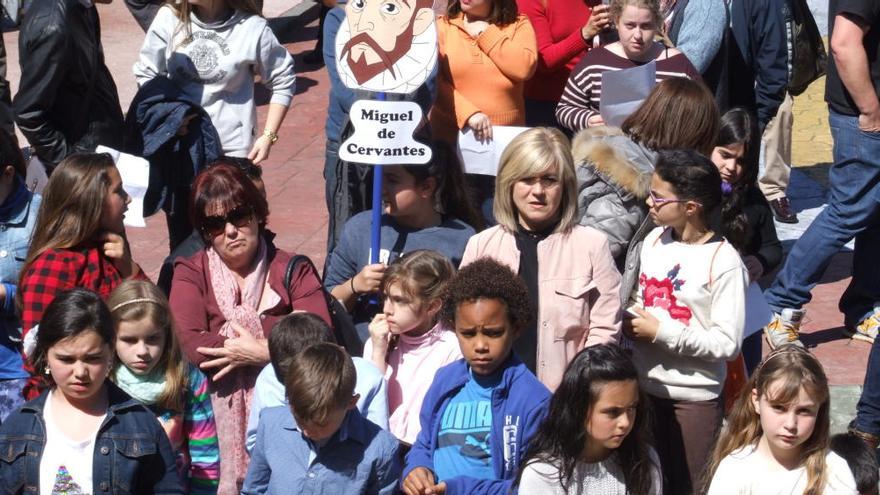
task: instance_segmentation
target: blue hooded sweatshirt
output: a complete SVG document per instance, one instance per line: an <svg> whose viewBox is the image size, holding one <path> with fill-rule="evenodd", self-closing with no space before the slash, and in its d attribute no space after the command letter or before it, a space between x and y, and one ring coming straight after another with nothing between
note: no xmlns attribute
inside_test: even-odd
<svg viewBox="0 0 880 495"><path fill-rule="evenodd" d="M509 494L520 462L531 439L546 415L551 394L515 355L511 355L503 365L501 383L492 391L492 431L490 437L492 460L495 479L487 480L461 476L445 480L447 495L466 494ZM407 456L404 471L401 480L405 480L411 471L418 467L424 467L434 472L433 454L436 448L442 415L450 400L461 390L471 377L468 363L463 358L442 368L438 372L424 399L420 415L421 431Z"/></svg>

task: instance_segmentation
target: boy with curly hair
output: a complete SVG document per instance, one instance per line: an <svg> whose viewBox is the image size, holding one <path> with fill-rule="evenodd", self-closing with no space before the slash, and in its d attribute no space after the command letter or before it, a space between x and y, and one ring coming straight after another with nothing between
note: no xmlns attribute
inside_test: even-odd
<svg viewBox="0 0 880 495"><path fill-rule="evenodd" d="M529 440L546 414L550 393L512 352L513 343L529 320L532 312L527 289L522 281L508 268L485 257L462 268L448 287L442 312L444 323L454 328L464 358L440 369L425 397L420 415L421 431L405 461L403 490L406 495L508 493Z"/></svg>

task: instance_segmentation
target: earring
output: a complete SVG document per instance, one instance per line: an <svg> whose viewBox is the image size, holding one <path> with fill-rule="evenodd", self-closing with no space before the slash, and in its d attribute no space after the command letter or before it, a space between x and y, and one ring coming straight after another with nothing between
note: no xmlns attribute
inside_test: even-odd
<svg viewBox="0 0 880 495"><path fill-rule="evenodd" d="M44 372L45 375L50 375L50 369L47 365L47 367L45 367Z"/></svg>

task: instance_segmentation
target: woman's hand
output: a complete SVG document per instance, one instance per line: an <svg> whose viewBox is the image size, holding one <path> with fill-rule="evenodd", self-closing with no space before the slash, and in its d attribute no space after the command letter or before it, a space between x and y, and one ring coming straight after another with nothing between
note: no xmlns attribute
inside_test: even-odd
<svg viewBox="0 0 880 495"><path fill-rule="evenodd" d="M624 324L624 333L630 338L634 340L653 341L656 337L659 327L659 320L644 309L635 307L631 310L640 316L629 319L629 325Z"/></svg>
<svg viewBox="0 0 880 495"><path fill-rule="evenodd" d="M581 29L581 36L586 40L590 40L602 31L610 27L611 23L609 10L609 6L604 4L600 4L593 7L589 20Z"/></svg>
<svg viewBox="0 0 880 495"><path fill-rule="evenodd" d="M603 120L602 116L597 114L590 117L588 119L587 123L588 127L592 127L605 125L604 118Z"/></svg>
<svg viewBox="0 0 880 495"><path fill-rule="evenodd" d="M748 272L750 282L754 282L758 280L764 273L763 266L757 257L752 255L748 255L743 258L744 264Z"/></svg>
<svg viewBox="0 0 880 495"><path fill-rule="evenodd" d="M386 269L385 265L381 263L378 263L365 266L359 273L354 276L351 284L355 290L357 294L374 293L379 291L382 278Z"/></svg>
<svg viewBox="0 0 880 495"><path fill-rule="evenodd" d="M251 333L235 322L230 322L236 337L226 339L222 348L198 347L196 351L213 359L202 362L200 366L201 370L220 369L213 375L213 380L217 381L230 372L241 366L265 366L270 361L267 343L265 339L256 339Z"/></svg>
<svg viewBox="0 0 880 495"><path fill-rule="evenodd" d="M465 30L472 38L477 38L489 26L488 22L480 20L482 21L472 21L470 22L466 21L462 24Z"/></svg>
<svg viewBox="0 0 880 495"><path fill-rule="evenodd" d="M477 112L469 117L467 121L467 126L473 130L475 138L481 142L489 142L492 138L492 128L491 123L487 115L482 112Z"/></svg>
<svg viewBox="0 0 880 495"><path fill-rule="evenodd" d="M248 157L256 166L268 158L272 144L271 140L268 136L262 135L256 139Z"/></svg>
<svg viewBox="0 0 880 495"><path fill-rule="evenodd" d="M132 258L129 245L124 236L113 232L103 232L99 238L102 244L102 252L111 262L123 278L128 278L136 273L137 267Z"/></svg>
<svg viewBox="0 0 880 495"><path fill-rule="evenodd" d="M385 371L386 360L391 334L389 329L386 315L380 312L374 316L368 327L372 346L372 353L371 360L381 371Z"/></svg>

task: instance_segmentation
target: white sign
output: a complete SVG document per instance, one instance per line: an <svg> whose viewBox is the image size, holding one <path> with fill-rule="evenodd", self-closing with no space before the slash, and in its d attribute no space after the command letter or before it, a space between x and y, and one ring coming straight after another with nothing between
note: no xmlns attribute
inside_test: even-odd
<svg viewBox="0 0 880 495"><path fill-rule="evenodd" d="M483 142L476 139L473 132L469 127L458 133L458 153L463 165L465 173L496 176L501 157L508 144L517 136L530 128L527 127L508 126L492 126L493 139Z"/></svg>
<svg viewBox="0 0 880 495"><path fill-rule="evenodd" d="M143 203L149 181L149 162L144 158L120 152L114 149L103 146L97 146L96 153L107 153L111 155L120 174L124 190L132 198L124 218L124 225L135 227L146 227L143 212Z"/></svg>
<svg viewBox="0 0 880 495"><path fill-rule="evenodd" d="M339 148L339 157L345 161L370 165L426 165L431 159L431 148L413 139L414 132L422 120L422 111L420 106L414 102L400 101L393 102L372 100L358 100L353 104L349 115L355 131Z"/></svg>

